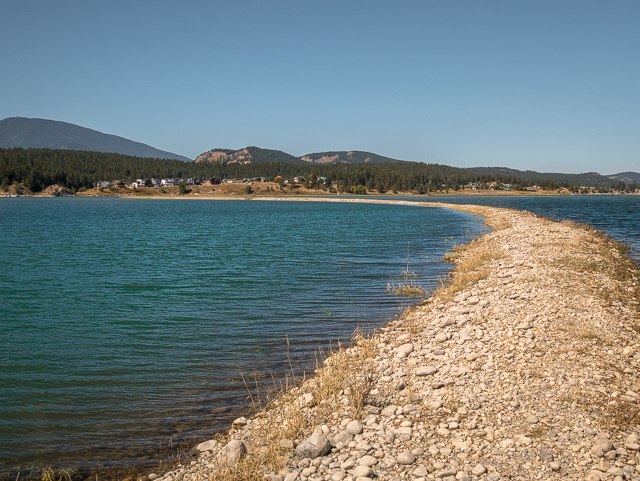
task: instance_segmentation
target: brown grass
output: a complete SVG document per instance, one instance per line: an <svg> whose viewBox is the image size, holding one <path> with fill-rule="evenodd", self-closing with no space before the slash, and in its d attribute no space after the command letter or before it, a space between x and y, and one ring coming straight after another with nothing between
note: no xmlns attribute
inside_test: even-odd
<svg viewBox="0 0 640 481"><path fill-rule="evenodd" d="M315 375L294 388L287 381L282 384L273 401L255 417L262 423L260 433L262 441L254 453L244 458L235 466L219 465L208 479L215 481L263 480L266 472L278 472L285 466L289 456L288 451L281 447L280 442L285 439L295 440L308 436L318 424L319 417L331 418L333 414L347 408L352 417L362 419L365 407L369 402L370 394L377 380L377 373L374 368L375 346L372 337L356 330L350 347L338 346L330 351L327 358L321 353L318 354ZM311 417L310 406L304 406L299 397L304 393L311 393L314 399L315 415ZM341 404L341 395L348 395L349 406ZM230 439L220 439L224 443Z"/></svg>

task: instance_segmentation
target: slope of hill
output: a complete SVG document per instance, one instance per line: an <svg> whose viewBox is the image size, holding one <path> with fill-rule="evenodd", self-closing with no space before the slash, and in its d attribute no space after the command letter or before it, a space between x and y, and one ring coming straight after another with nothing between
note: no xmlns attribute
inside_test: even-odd
<svg viewBox="0 0 640 481"><path fill-rule="evenodd" d="M595 172L582 173L578 174L554 173L544 173L528 170L524 171L503 167L475 167L466 169L469 171L481 174L492 174L518 177L526 181L537 183L541 183L550 180L556 183L565 183L573 185L578 185L598 187L609 187L612 183L612 179Z"/></svg>
<svg viewBox="0 0 640 481"><path fill-rule="evenodd" d="M123 138L118 136L107 134L66 122L42 119L35 119L19 117L11 117L0 121L0 148L41 148L106 152L116 153L141 157L175 159L185 161L191 160L186 157L154 148L148 145Z"/></svg>
<svg viewBox="0 0 640 481"><path fill-rule="evenodd" d="M334 151L330 152L311 153L301 157L303 161L311 163L346 163L350 164L371 163L390 163L399 162L399 160L378 155L370 152L354 151Z"/></svg>
<svg viewBox="0 0 640 481"><path fill-rule="evenodd" d="M621 181L626 183L631 184L635 182L640 184L640 173L636 172L622 172L622 173L607 175L609 179L620 182Z"/></svg>
<svg viewBox="0 0 640 481"><path fill-rule="evenodd" d="M314 153L307 154L301 157L296 157L283 151L264 149L252 146L244 149L236 150L216 148L202 154L196 158L196 162L225 163L239 163L246 164L276 161L280 162L298 164L304 163L311 164L360 164L369 163L373 164L382 163L390 163L403 162L398 160L378 155L370 152L354 151L337 151Z"/></svg>
<svg viewBox="0 0 640 481"><path fill-rule="evenodd" d="M251 146L240 150L222 149L216 148L199 155L194 161L198 163L203 162L211 163L232 164L236 163L245 164L271 162L280 162L298 164L304 163L301 159L282 151L258 148L259 147Z"/></svg>

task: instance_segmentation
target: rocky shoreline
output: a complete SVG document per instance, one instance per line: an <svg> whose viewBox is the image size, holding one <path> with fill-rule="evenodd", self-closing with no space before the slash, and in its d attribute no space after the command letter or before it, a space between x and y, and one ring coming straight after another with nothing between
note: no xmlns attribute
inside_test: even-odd
<svg viewBox="0 0 640 481"><path fill-rule="evenodd" d="M270 404L250 419L237 418L228 434L198 445L187 459L167 473L145 475L141 481L259 480L283 481L456 480L543 479L640 480L640 302L640 271L626 255L624 247L591 228L568 222L559 223L525 212L487 207L403 202L455 209L483 216L494 231L455 250L450 257L457 264L449 283L427 300L369 337L357 335L352 346L335 350L319 365L313 377L291 388L283 384Z"/></svg>

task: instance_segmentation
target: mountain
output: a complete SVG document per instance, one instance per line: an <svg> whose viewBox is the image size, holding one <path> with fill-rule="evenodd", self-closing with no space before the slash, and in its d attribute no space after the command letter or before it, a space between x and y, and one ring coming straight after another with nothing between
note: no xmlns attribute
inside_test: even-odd
<svg viewBox="0 0 640 481"><path fill-rule="evenodd" d="M223 163L240 163L245 164L275 161L297 164L339 164L392 163L401 161L368 152L356 151L337 151L314 153L307 154L301 157L296 157L283 151L264 149L256 147L246 147L245 149L237 150L223 149L217 148L199 155L195 162Z"/></svg>
<svg viewBox="0 0 640 481"><path fill-rule="evenodd" d="M628 184L635 182L640 184L640 173L636 172L622 172L622 173L607 175L608 178L615 181L620 181L624 182Z"/></svg>
<svg viewBox="0 0 640 481"><path fill-rule="evenodd" d="M312 153L301 157L303 161L311 163L344 163L348 164L377 163L387 163L400 162L398 160L382 156L369 152L354 151L334 151L330 152Z"/></svg>
<svg viewBox="0 0 640 481"><path fill-rule="evenodd" d="M299 158L279 150L269 150L251 146L240 150L220 149L213 149L196 157L195 162L199 163L203 162L208 163L235 164L247 164L269 162L275 161L280 162L298 164L305 163Z"/></svg>
<svg viewBox="0 0 640 481"><path fill-rule="evenodd" d="M123 138L118 136L107 134L66 122L42 119L35 119L19 117L11 117L0 121L0 148L41 148L90 151L117 153L139 157L175 159L185 161L191 160L186 157L154 148L148 145Z"/></svg>
<svg viewBox="0 0 640 481"><path fill-rule="evenodd" d="M474 167L465 169L471 172L481 174L498 174L506 176L518 177L526 181L537 183L541 183L550 180L556 183L565 183L573 185L577 185L599 187L609 187L612 183L612 178L600 174L596 172L592 172L576 174L556 173L544 173L528 170L523 171L504 167Z"/></svg>

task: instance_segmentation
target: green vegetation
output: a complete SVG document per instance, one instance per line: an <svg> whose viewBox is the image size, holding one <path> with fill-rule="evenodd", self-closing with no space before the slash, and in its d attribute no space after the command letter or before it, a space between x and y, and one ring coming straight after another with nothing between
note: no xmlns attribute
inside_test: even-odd
<svg viewBox="0 0 640 481"><path fill-rule="evenodd" d="M342 163L312 164L279 151L247 147L253 158L251 163L186 162L170 159L144 158L112 153L64 150L38 149L0 149L0 189L6 189L9 185L21 183L34 192L38 192L51 185L57 184L76 191L82 188L93 188L98 181L120 179L124 181L131 181L137 178L197 178L201 179L248 178L264 177L279 183L285 189L285 179L299 178L306 187L362 195L373 192L407 192L421 194L456 191L471 185L480 190L494 184L494 188L516 190L531 186L533 182L516 176L497 173L478 173L465 169L436 164L398 161L394 162ZM622 191L635 189L635 185L627 186L621 181L598 190L603 191L615 188ZM550 188L566 187L578 192L578 187L548 181L537 185ZM287 161L269 159L282 159L283 155L288 156Z"/></svg>

